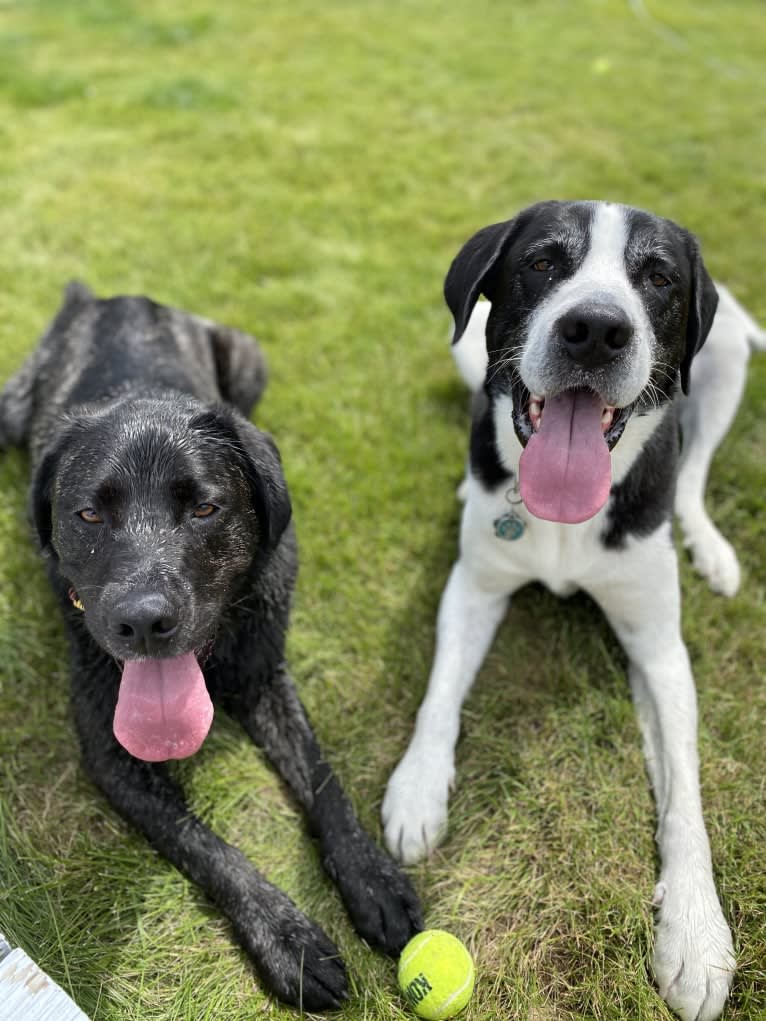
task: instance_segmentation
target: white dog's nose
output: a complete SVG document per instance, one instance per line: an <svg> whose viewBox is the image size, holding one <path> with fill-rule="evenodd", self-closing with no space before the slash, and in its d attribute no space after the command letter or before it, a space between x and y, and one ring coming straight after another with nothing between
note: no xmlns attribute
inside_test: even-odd
<svg viewBox="0 0 766 1021"><path fill-rule="evenodd" d="M609 363L617 357L633 336L633 327L624 310L616 305L594 305L589 303L576 306L563 315L556 324L557 333L569 357L578 364L588 368L593 368Z"/></svg>

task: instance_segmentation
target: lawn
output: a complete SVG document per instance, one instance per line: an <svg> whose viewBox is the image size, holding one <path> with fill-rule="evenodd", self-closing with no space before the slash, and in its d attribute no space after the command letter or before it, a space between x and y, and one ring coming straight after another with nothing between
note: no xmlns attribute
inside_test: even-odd
<svg viewBox="0 0 766 1021"><path fill-rule="evenodd" d="M14 372L51 316L67 279L81 277L100 293L137 292L247 329L262 339L272 378L256 420L278 439L292 495L303 560L288 651L294 674L321 739L367 826L380 837L379 810L387 777L405 748L430 665L435 609L456 549L459 508L454 495L466 455L467 401L450 360L441 285L451 258L469 234L539 198L604 197L650 208L698 232L709 269L766 323L763 246L766 235L766 9L760 0L692 2L519 0L264 3L260 0L5 0L0 6L0 259L4 300L0 331L0 380ZM465 710L449 839L430 861L411 870L430 925L448 928L467 942L477 961L479 983L465 1020L670 1019L647 975L654 876L653 810L620 651L593 605L579 596L565 605L536 587L518 596ZM68 709L65 642L25 521L26 458L14 451L0 460L0 929L30 952L96 1021L198 1021L296 1017L264 994L220 914L113 813L80 771ZM762 635L766 621L766 357L754 358L742 410L713 467L709 496L715 518L737 548L745 571L741 593L731 602L715 596L684 564L685 629L700 694L703 797L720 896L735 934L740 964L728 1017L766 1019L766 692ZM375 1021L411 1017L396 991L393 964L360 944L283 787L237 728L221 720L198 757L182 767L195 809L243 850L338 942L352 971L353 995L341 1018Z"/></svg>

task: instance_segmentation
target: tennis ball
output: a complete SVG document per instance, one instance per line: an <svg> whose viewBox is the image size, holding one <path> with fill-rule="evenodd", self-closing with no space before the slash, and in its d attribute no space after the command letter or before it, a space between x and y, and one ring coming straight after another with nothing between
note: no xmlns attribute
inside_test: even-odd
<svg viewBox="0 0 766 1021"><path fill-rule="evenodd" d="M456 937L445 931L433 929L421 932L408 942L401 954L398 967L398 985L417 1015L430 1021L439 1021L455 1016L468 1002L474 989L475 973L473 961L467 949Z"/></svg>

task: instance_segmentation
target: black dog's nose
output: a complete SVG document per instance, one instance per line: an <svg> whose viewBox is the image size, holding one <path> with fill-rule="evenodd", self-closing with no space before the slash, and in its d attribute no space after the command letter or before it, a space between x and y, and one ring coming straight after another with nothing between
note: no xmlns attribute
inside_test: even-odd
<svg viewBox="0 0 766 1021"><path fill-rule="evenodd" d="M165 596L155 592L137 592L131 594L115 607L112 614L113 630L118 637L131 642L144 643L148 646L160 644L173 636L179 628L178 613Z"/></svg>
<svg viewBox="0 0 766 1021"><path fill-rule="evenodd" d="M617 357L633 336L633 327L625 312L617 306L609 305L581 305L574 308L560 318L557 325L559 335L565 349L572 360L587 368L593 368L608 363Z"/></svg>

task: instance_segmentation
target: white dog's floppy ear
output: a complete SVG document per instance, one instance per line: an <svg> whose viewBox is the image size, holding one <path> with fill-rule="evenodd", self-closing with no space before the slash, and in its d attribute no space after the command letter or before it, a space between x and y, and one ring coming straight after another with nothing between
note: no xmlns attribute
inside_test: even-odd
<svg viewBox="0 0 766 1021"><path fill-rule="evenodd" d="M456 343L464 333L474 307L482 292L492 301L492 288L491 273L507 247L518 218L510 220L485 227L467 241L453 261L445 279L444 294L446 302L454 318L455 328L452 343Z"/></svg>
<svg viewBox="0 0 766 1021"><path fill-rule="evenodd" d="M689 379L692 360L704 344L713 322L718 303L718 295L715 286L704 265L697 240L692 234L687 234L687 248L690 260L691 274L689 309L688 313L685 350L680 367L681 384L684 395L689 393Z"/></svg>

